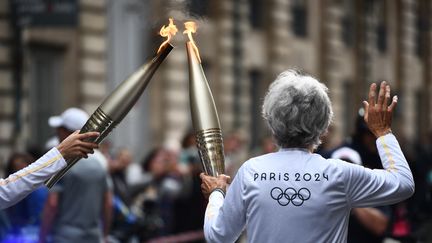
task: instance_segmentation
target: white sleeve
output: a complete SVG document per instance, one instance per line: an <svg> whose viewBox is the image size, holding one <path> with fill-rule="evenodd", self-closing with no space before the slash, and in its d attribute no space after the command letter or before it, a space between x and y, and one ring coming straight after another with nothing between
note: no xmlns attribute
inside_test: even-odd
<svg viewBox="0 0 432 243"><path fill-rule="evenodd" d="M225 200L222 193L218 191L214 191L210 196L205 215L204 226L204 232L207 242L217 242L224 243L235 242L244 228L246 220L246 210L243 199L243 173L242 166L228 189Z"/></svg>
<svg viewBox="0 0 432 243"><path fill-rule="evenodd" d="M377 139L376 143L381 161L384 169L375 169L373 170L360 166L344 163L344 173L346 184L347 199L352 207L365 207L392 204L403 200L411 196L414 192L414 182L412 174L408 164L394 135L388 134Z"/></svg>
<svg viewBox="0 0 432 243"><path fill-rule="evenodd" d="M0 179L0 209L6 208L15 204L41 185L55 173L66 166L66 162L60 153L56 148L53 148L32 164L16 172L5 179Z"/></svg>

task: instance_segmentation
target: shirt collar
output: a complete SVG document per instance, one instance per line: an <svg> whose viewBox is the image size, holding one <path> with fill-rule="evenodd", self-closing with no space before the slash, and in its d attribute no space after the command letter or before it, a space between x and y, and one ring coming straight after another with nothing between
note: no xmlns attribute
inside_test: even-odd
<svg viewBox="0 0 432 243"><path fill-rule="evenodd" d="M279 152L294 152L309 153L309 154L311 153L308 149L302 148L281 148L280 147Z"/></svg>

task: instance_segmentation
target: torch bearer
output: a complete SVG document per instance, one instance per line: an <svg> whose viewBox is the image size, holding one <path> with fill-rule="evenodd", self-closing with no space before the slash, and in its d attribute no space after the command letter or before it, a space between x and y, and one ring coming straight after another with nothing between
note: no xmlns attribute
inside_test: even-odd
<svg viewBox="0 0 432 243"><path fill-rule="evenodd" d="M222 133L216 108L212 94L202 67L198 49L192 37L192 33L196 33L196 24L193 22L186 22L185 25L186 30L183 32L188 35L189 39L186 44L189 68L189 89L191 112L194 131L195 133L197 146L204 170L208 175L217 176L224 173L224 158Z"/></svg>
<svg viewBox="0 0 432 243"><path fill-rule="evenodd" d="M154 58L140 68L120 84L116 88L103 102L90 117L86 123L80 131L82 133L94 131L100 132L100 137L90 139L89 141L99 144L126 115L132 108L147 86L155 72L173 48L173 46L169 44L169 40L178 31L171 18L170 23L166 28L164 25L160 31L160 35L167 38L167 40L163 42ZM78 157L67 161L67 166L60 171L45 182L46 186L50 188L61 179L66 172L80 159Z"/></svg>

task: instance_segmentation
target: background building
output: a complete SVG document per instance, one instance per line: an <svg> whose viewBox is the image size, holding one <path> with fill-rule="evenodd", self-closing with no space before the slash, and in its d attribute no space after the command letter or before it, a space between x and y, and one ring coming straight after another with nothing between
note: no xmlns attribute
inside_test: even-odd
<svg viewBox="0 0 432 243"><path fill-rule="evenodd" d="M188 91L188 73L182 22L192 19L198 21L199 29L195 37L202 56L203 64L218 108L224 134L238 133L252 149L269 133L262 121L260 111L265 90L278 73L288 68L297 67L320 79L328 85L335 112L334 134L331 141L336 143L352 132L354 120L370 83L385 80L390 82L400 98L396 116L397 133L407 142L412 143L424 139L431 127L432 43L432 2L427 0L321 0L266 0L167 0L163 1L125 0L11 0L0 2L0 159L5 159L12 150L23 149L30 144L43 144L54 132L47 126L47 118L71 106L79 106L92 113L108 93L138 67L151 57L162 40L157 34L160 27L167 23L167 18L173 16L180 31L172 42L176 46L158 71L142 98L109 138L116 147L129 147L139 159L158 142L177 147L179 139L191 128Z"/></svg>

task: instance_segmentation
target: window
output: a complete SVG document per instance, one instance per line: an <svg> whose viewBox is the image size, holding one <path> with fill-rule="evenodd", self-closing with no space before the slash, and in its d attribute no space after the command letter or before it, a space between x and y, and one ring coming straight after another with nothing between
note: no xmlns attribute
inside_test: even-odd
<svg viewBox="0 0 432 243"><path fill-rule="evenodd" d="M386 52L387 48L387 29L385 25L380 23L376 28L377 38L377 46L378 50L382 53Z"/></svg>
<svg viewBox="0 0 432 243"><path fill-rule="evenodd" d="M292 21L292 28L293 32L296 36L301 37L303 38L307 36L307 6L305 2L303 1L298 0L293 2L292 3L291 7Z"/></svg>
<svg viewBox="0 0 432 243"><path fill-rule="evenodd" d="M417 4L417 9L415 25L416 32L415 37L415 52L418 57L423 57L423 49L426 43L426 35L428 34L428 30L430 25L429 19L427 18L431 17L427 15L428 11L427 10L428 5L427 7L426 1L419 1Z"/></svg>
<svg viewBox="0 0 432 243"><path fill-rule="evenodd" d="M208 9L209 1L207 0L189 0L188 7L191 14L191 15L198 16L204 16L208 14Z"/></svg>
<svg viewBox="0 0 432 243"><path fill-rule="evenodd" d="M345 0L343 4L344 12L344 16L341 17L341 23L342 31L341 36L342 40L346 47L353 47L354 43L355 30L354 17L354 3L350 0Z"/></svg>
<svg viewBox="0 0 432 243"><path fill-rule="evenodd" d="M263 19L264 21L263 15L264 11L263 9L263 5L264 5L262 0L249 0L249 19L251 26L255 29L259 29L263 27Z"/></svg>
<svg viewBox="0 0 432 243"><path fill-rule="evenodd" d="M343 97L343 119L344 123L343 132L345 136L347 136L353 133L354 129L354 122L357 116L357 112L359 107L355 103L354 96L352 95L354 92L354 87L353 83L349 80L345 80L343 83L343 90L344 88Z"/></svg>
<svg viewBox="0 0 432 243"><path fill-rule="evenodd" d="M250 135L251 133L251 148L257 148L260 144L260 138L264 135L263 132L262 125L261 121L262 121L260 114L261 114L261 107L262 103L263 91L261 83L263 77L262 73L258 70L252 70L249 72L250 88L250 92L251 102L250 106L251 120Z"/></svg>
<svg viewBox="0 0 432 243"><path fill-rule="evenodd" d="M30 72L31 86L30 99L30 110L31 142L30 143L44 145L48 138L54 135L54 130L50 127L48 125L47 121L50 116L61 114L62 95L63 59L63 52L64 51L47 47L35 46L31 53Z"/></svg>
<svg viewBox="0 0 432 243"><path fill-rule="evenodd" d="M376 41L377 41L376 45L378 50L382 53L386 52L387 48L387 20L386 22L387 14L387 7L385 3L385 1L379 1L377 5L378 21L377 20L376 33L377 37Z"/></svg>

